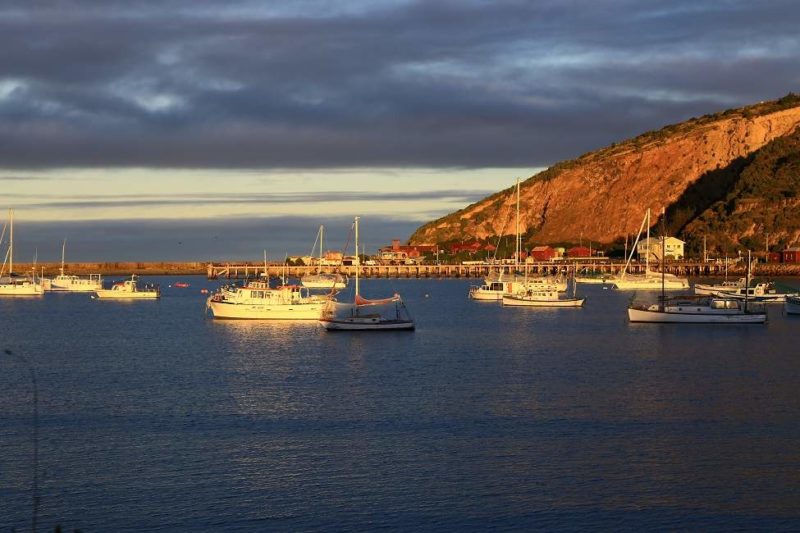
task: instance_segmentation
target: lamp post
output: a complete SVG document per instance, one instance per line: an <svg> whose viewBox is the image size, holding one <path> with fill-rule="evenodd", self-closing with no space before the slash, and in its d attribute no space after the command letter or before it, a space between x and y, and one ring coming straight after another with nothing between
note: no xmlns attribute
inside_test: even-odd
<svg viewBox="0 0 800 533"><path fill-rule="evenodd" d="M31 530L35 533L37 530L37 523L39 502L38 479L38 389L35 369L25 357L21 354L14 353L9 349L4 349L4 354L10 356L16 356L27 366L30 373L33 387L33 467L32 512Z"/></svg>

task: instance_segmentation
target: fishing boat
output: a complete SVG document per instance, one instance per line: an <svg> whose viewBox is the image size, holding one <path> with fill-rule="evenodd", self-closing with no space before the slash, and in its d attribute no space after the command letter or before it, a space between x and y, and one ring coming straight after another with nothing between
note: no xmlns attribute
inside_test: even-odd
<svg viewBox="0 0 800 533"><path fill-rule="evenodd" d="M9 234L9 243L3 263L0 269L0 296L41 296L44 292L43 286L36 279L35 266L32 270L31 276L21 276L13 272L13 210L9 210L9 220L8 224ZM5 226L0 237L0 243L4 240L6 228ZM8 274L5 269L8 264Z"/></svg>
<svg viewBox="0 0 800 533"><path fill-rule="evenodd" d="M503 296L502 301L504 306L550 307L582 307L586 298L568 297L562 297L557 290L528 289L521 293Z"/></svg>
<svg viewBox="0 0 800 533"><path fill-rule="evenodd" d="M800 315L800 295L788 295L784 303L784 311L788 314L793 314Z"/></svg>
<svg viewBox="0 0 800 533"><path fill-rule="evenodd" d="M207 309L211 311L213 317L217 319L283 320L319 320L322 310L325 305L327 298L321 296L311 295L309 289L297 285L283 284L275 288L270 287L269 280L249 281L243 286L234 286L224 287L207 298Z"/></svg>
<svg viewBox="0 0 800 533"><path fill-rule="evenodd" d="M329 300L323 309L320 322L327 331L345 330L358 331L413 330L416 326L400 295L396 293L388 298L373 300L364 299L360 294L359 277L360 265L356 264L356 270L354 299L352 303L339 302L334 299ZM359 221L360 217L354 217L355 249L358 250Z"/></svg>
<svg viewBox="0 0 800 533"><path fill-rule="evenodd" d="M713 291L714 296L727 297L742 300L747 298L755 302L774 303L783 303L790 294L778 292L773 283L767 282L761 282L751 286L744 286L732 289Z"/></svg>
<svg viewBox="0 0 800 533"><path fill-rule="evenodd" d="M115 282L110 289L101 289L95 291L95 298L103 300L151 300L160 298L160 289L158 285L150 284L146 284L140 288L136 275L134 274L131 279L120 282Z"/></svg>
<svg viewBox="0 0 800 533"><path fill-rule="evenodd" d="M621 290L688 290L690 286L687 279L670 274L664 273L664 246L666 233L662 230L661 276L657 276L650 272L649 260L650 256L650 220L651 212L648 208L639 230L638 234L627 260L625 267L620 275L607 279L614 289ZM627 273L642 232L646 228L648 250L645 256L645 273L641 275L631 275Z"/></svg>
<svg viewBox="0 0 800 533"><path fill-rule="evenodd" d="M317 273L311 275L305 276L301 279L301 284L305 287L313 289L340 290L347 287L347 278L339 273L330 273L322 272L323 252L324 226L320 225L317 237L319 244L319 267ZM312 257L316 246L316 239L311 253Z"/></svg>
<svg viewBox="0 0 800 533"><path fill-rule="evenodd" d="M62 244L61 264L58 276L49 279L47 278L41 280L45 291L56 292L93 292L103 289L102 278L100 274L91 274L87 277L65 274L65 252L66 238Z"/></svg>
<svg viewBox="0 0 800 533"><path fill-rule="evenodd" d="M700 295L712 296L721 291L734 291L745 287L745 278L741 278L735 281L727 281L727 280L717 284L694 284L694 290L695 294Z"/></svg>
<svg viewBox="0 0 800 533"><path fill-rule="evenodd" d="M711 297L691 295L667 298L663 282L664 274L662 270L662 288L659 302L654 304L648 304L632 302L628 309L628 317L630 322L637 323L669 323L742 324L765 323L768 318L763 304L749 302L747 297L742 301L727 297ZM749 265L745 287L749 284ZM662 258L664 251L664 240L662 240ZM665 220L662 214L662 226Z"/></svg>

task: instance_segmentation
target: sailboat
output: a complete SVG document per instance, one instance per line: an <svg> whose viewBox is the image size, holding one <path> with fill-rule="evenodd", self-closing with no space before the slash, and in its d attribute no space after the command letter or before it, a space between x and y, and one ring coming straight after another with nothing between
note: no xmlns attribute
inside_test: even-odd
<svg viewBox="0 0 800 533"><path fill-rule="evenodd" d="M736 324L765 323L768 318L763 304L749 304L747 297L742 301L733 298L721 297L707 297L691 295L667 298L665 291L665 275L662 268L662 284L660 302L653 304L645 304L632 302L628 309L629 322L658 323L721 323ZM748 260L746 287L749 283L750 269ZM662 259L664 256L664 240L662 240Z"/></svg>
<svg viewBox="0 0 800 533"><path fill-rule="evenodd" d="M93 292L103 289L102 279L100 274L91 274L87 277L82 277L75 275L69 275L65 274L65 252L66 238L62 244L61 267L60 265L59 275L51 279L43 279L42 283L45 291L60 292Z"/></svg>
<svg viewBox="0 0 800 533"><path fill-rule="evenodd" d="M301 279L301 284L305 287L315 289L325 289L329 290L334 289L344 289L347 285L347 278L338 273L328 273L322 272L323 252L324 226L320 225L317 237L319 244L319 267L316 274L305 276Z"/></svg>
<svg viewBox="0 0 800 533"><path fill-rule="evenodd" d="M501 301L506 296L519 293L527 289L542 291L554 290L558 292L566 291L566 281L557 278L553 279L546 277L529 278L526 271L524 276L519 274L519 261L522 250L522 240L520 226L520 179L516 180L516 232L514 270L513 274L496 273L488 275L481 286L472 286L469 291L469 297L474 300L485 301Z"/></svg>
<svg viewBox="0 0 800 533"><path fill-rule="evenodd" d="M388 298L377 300L370 300L363 298L360 294L359 278L360 260L357 255L356 263L355 290L353 303L344 303L331 299L326 305L322 312L320 322L325 329L330 331L341 330L370 330L374 331L387 330L413 330L415 325L400 295L396 293ZM354 217L355 250L358 251L359 223L360 217Z"/></svg>
<svg viewBox="0 0 800 533"><path fill-rule="evenodd" d="M687 279L670 274L664 272L665 251L664 246L666 239L666 233L662 230L662 246L661 267L662 273L661 277L655 276L650 272L649 266L651 241L650 240L650 209L648 208L622 273L618 276L607 280L615 289L622 290L685 290L689 288L689 283ZM646 225L647 247L645 258L645 275L628 275L627 271L637 247L642 232Z"/></svg>
<svg viewBox="0 0 800 533"><path fill-rule="evenodd" d="M42 285L36 281L35 267L32 271L31 277L15 275L13 271L13 210L9 210L9 244L3 264L0 270L0 296L41 296L44 292ZM5 271L6 263L9 268L7 275ZM5 232L4 227L0 242L4 236Z"/></svg>

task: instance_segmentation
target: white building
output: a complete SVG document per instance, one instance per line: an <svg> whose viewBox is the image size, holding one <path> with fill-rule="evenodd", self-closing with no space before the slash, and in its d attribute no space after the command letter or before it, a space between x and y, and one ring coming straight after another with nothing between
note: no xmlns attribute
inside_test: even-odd
<svg viewBox="0 0 800 533"><path fill-rule="evenodd" d="M662 253L662 243L663 237L644 239L637 244L637 252L640 262L644 262L649 249L650 253L649 259L659 261ZM680 260L684 259L684 246L685 242L673 237L666 237L666 241L663 245L665 249L665 253L667 260Z"/></svg>

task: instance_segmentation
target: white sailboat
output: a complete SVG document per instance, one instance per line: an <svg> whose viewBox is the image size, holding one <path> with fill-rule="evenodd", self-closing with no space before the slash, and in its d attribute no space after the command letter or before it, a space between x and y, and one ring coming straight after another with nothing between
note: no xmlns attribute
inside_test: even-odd
<svg viewBox="0 0 800 533"><path fill-rule="evenodd" d="M316 274L305 276L301 279L301 284L305 287L313 289L339 290L347 287L347 278L339 273L328 273L322 272L323 254L324 226L320 225L317 237L319 244L319 267ZM312 247L312 256L314 250ZM316 248L316 240L314 246Z"/></svg>
<svg viewBox="0 0 800 533"><path fill-rule="evenodd" d="M355 294L353 303L343 303L332 299L328 302L323 310L320 322L325 329L331 331L342 330L357 331L406 330L413 330L415 325L400 295L396 293L388 298L377 300L368 300L360 296L359 275L360 266L358 256L356 258ZM354 217L355 249L358 250L359 223L360 217Z"/></svg>
<svg viewBox="0 0 800 533"><path fill-rule="evenodd" d="M3 264L0 270L0 296L41 296L44 292L42 285L36 281L36 273L34 268L30 277L16 275L13 271L13 210L9 210L9 244ZM0 237L1 243L5 235L5 226ZM8 264L8 272L6 275L5 268Z"/></svg>
<svg viewBox="0 0 800 533"><path fill-rule="evenodd" d="M61 264L58 276L50 279L44 278L42 282L45 291L58 292L93 292L103 289L102 278L100 274L91 274L87 277L83 277L75 275L69 275L65 274L65 252L66 238L62 244Z"/></svg>
<svg viewBox="0 0 800 533"><path fill-rule="evenodd" d="M663 272L665 257L663 249L666 235L662 230L662 245L661 268L662 276L655 276L649 270L650 248L650 209L648 208L625 266L621 274L608 280L612 287L619 290L684 290L689 289L689 283L687 279ZM631 275L626 273L631 262L643 230L646 225L646 230L648 249L645 258L645 273L641 275Z"/></svg>
<svg viewBox="0 0 800 533"><path fill-rule="evenodd" d="M160 288L156 285L152 285L148 284L140 288L135 273L130 279L120 282L114 283L110 289L102 289L94 291L96 299L107 300L151 300L160 298Z"/></svg>

